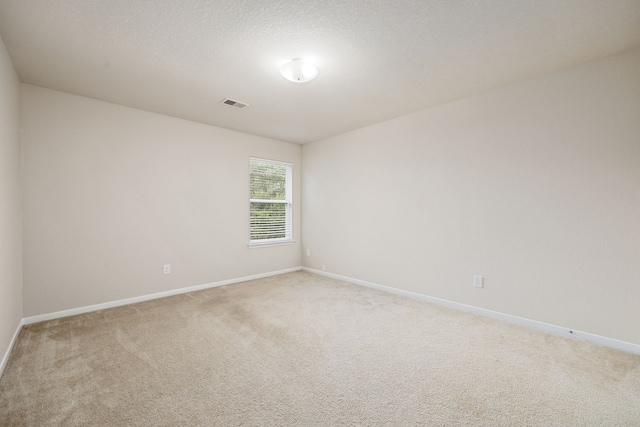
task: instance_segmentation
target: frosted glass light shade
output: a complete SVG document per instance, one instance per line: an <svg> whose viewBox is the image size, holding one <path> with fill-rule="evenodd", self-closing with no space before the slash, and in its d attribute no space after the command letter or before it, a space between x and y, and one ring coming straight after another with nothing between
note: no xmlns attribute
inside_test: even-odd
<svg viewBox="0 0 640 427"><path fill-rule="evenodd" d="M317 68L313 65L304 61L299 58L294 58L288 63L282 66L280 70L281 75L288 80L297 83L304 83L313 80L318 74Z"/></svg>

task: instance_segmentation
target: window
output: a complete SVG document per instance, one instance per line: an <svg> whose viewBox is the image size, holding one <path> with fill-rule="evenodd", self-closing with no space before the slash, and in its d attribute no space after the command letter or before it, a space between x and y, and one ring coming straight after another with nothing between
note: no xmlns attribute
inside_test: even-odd
<svg viewBox="0 0 640 427"><path fill-rule="evenodd" d="M292 237L292 165L287 163L250 157L250 245L272 244L293 242Z"/></svg>

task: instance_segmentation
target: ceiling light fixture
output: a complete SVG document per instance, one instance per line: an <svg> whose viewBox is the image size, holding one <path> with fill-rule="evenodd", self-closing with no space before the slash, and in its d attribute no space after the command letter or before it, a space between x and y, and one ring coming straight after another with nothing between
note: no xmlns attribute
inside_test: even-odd
<svg viewBox="0 0 640 427"><path fill-rule="evenodd" d="M304 61L299 58L294 58L288 63L282 66L280 70L281 75L286 79L292 82L299 83L307 82L313 80L318 74L318 70L314 65Z"/></svg>

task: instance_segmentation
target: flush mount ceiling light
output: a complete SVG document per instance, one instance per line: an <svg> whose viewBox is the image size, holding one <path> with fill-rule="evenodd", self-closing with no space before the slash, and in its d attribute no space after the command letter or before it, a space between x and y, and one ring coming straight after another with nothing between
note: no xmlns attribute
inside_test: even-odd
<svg viewBox="0 0 640 427"><path fill-rule="evenodd" d="M295 58L281 67L280 72L283 77L292 82L299 83L307 82L313 80L318 74L318 70L314 65L304 61L299 58Z"/></svg>

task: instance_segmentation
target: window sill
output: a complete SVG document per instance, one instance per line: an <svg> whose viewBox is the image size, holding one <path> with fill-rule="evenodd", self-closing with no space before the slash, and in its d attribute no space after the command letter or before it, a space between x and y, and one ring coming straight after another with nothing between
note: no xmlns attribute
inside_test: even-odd
<svg viewBox="0 0 640 427"><path fill-rule="evenodd" d="M294 244L297 242L294 240L286 240L284 241L272 241L261 243L249 243L248 246L250 248L256 248L265 247L278 246Z"/></svg>

